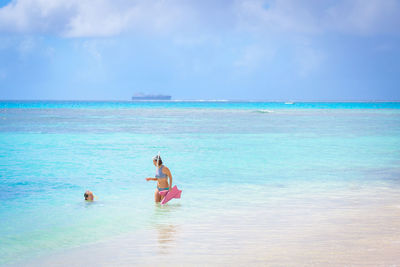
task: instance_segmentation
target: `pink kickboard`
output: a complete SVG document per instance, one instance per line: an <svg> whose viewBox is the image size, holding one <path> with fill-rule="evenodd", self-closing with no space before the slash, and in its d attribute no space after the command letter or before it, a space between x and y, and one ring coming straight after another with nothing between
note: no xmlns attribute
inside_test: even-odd
<svg viewBox="0 0 400 267"><path fill-rule="evenodd" d="M162 196L164 196L170 191L166 190L162 190L164 191L159 191L159 194Z"/></svg>
<svg viewBox="0 0 400 267"><path fill-rule="evenodd" d="M165 190L160 192L159 191L160 195L164 196L163 200L161 202L162 205L166 204L169 201L174 198L180 199L182 190L179 190L176 185L170 190L171 191Z"/></svg>

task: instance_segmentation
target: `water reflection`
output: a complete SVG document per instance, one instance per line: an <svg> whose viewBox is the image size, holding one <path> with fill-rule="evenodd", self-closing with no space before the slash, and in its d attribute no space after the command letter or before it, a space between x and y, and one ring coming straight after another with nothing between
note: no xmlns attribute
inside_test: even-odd
<svg viewBox="0 0 400 267"><path fill-rule="evenodd" d="M175 222L178 216L177 214L181 208L181 204L178 203L170 205L164 205L156 204L154 212L154 228L157 241L157 245L159 249L159 254L169 254L176 246L176 238L178 234L178 230L179 228Z"/></svg>
<svg viewBox="0 0 400 267"><path fill-rule="evenodd" d="M172 248L173 249L176 245L176 240L178 228L176 225L172 225L168 224L167 225L161 224L156 226L157 232L157 237L159 252L161 254L166 254L170 253Z"/></svg>

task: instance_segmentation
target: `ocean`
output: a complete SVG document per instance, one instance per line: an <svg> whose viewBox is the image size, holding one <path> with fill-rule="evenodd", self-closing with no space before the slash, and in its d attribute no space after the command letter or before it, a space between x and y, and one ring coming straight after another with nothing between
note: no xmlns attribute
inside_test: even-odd
<svg viewBox="0 0 400 267"><path fill-rule="evenodd" d="M350 103L317 102L305 103L206 101L131 102L83 101L0 101L0 265L9 266L83 266L89 263L102 266L156 265L168 262L176 265L319 266L400 266L400 129L400 102L362 102ZM183 190L181 199L175 199L163 206L154 203L155 182L146 182L145 177L154 177L155 168L151 160L158 152L173 176L173 184ZM85 202L83 196L86 190L92 190L97 197L95 202Z"/></svg>

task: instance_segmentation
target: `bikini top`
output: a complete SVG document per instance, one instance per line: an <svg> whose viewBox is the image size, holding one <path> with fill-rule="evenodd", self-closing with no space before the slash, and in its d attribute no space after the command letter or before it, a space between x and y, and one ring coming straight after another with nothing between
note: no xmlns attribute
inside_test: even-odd
<svg viewBox="0 0 400 267"><path fill-rule="evenodd" d="M164 166L162 165L161 167L157 168L156 167L156 171L155 178L160 179L167 178L167 175L162 172L162 170Z"/></svg>

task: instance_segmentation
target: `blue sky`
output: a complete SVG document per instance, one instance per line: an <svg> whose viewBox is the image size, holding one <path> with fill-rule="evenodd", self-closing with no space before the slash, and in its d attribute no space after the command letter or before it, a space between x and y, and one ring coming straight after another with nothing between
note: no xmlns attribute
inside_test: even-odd
<svg viewBox="0 0 400 267"><path fill-rule="evenodd" d="M95 0L31 0L9 1L0 0L0 99L128 100L135 92L170 94L176 99L289 100L400 100L400 0L308 0L304 1L290 0L197 1L183 0Z"/></svg>

